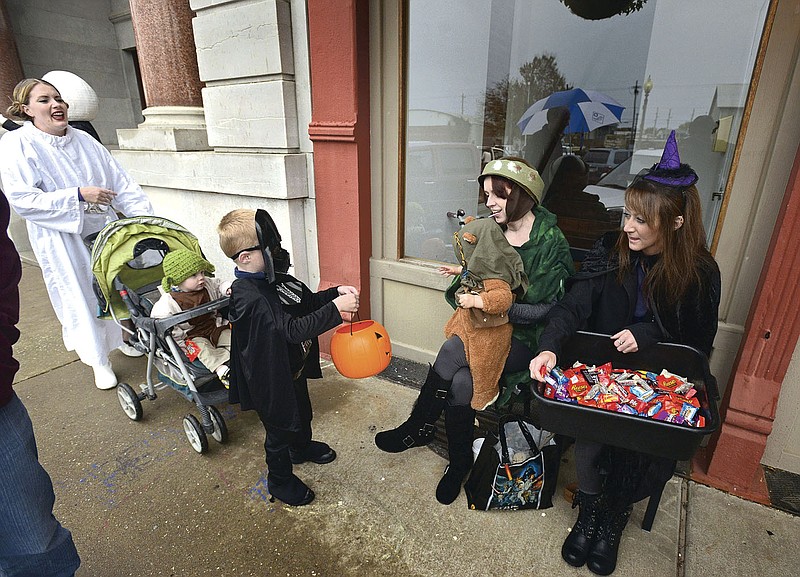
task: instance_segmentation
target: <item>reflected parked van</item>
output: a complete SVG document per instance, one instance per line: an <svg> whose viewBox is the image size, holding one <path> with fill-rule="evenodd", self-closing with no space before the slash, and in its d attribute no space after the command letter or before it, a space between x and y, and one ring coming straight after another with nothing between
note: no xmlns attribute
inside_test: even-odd
<svg viewBox="0 0 800 577"><path fill-rule="evenodd" d="M406 157L405 202L406 229L405 252L407 256L439 261L454 262L452 247L452 235L459 226L459 218L455 216L460 209L467 215L476 215L478 208L478 187L477 178L481 169L480 150L473 144L458 142L438 142L417 141L409 143Z"/></svg>
<svg viewBox="0 0 800 577"><path fill-rule="evenodd" d="M583 159L588 168L588 183L595 184L615 167L631 157L632 151L629 149L605 148L592 148L586 154Z"/></svg>

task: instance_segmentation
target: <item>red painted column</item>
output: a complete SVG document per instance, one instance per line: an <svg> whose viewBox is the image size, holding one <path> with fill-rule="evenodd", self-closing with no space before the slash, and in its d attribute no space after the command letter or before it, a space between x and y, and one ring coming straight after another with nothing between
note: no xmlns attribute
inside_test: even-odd
<svg viewBox="0 0 800 577"><path fill-rule="evenodd" d="M745 335L722 406L722 425L705 451L698 453L694 463L701 471L691 474L696 480L759 502L770 503L760 463L773 423L781 387L800 335L800 257L800 228L796 224L800 218L800 149L798 149L779 216L776 223L767 256L745 330Z"/></svg>
<svg viewBox="0 0 800 577"><path fill-rule="evenodd" d="M371 255L369 99L369 27L368 0L309 0L307 4L312 94L312 118L309 128L309 135L314 144L314 174L320 270L320 290L337 284L351 284L361 291L360 318L369 318L369 259Z"/></svg>

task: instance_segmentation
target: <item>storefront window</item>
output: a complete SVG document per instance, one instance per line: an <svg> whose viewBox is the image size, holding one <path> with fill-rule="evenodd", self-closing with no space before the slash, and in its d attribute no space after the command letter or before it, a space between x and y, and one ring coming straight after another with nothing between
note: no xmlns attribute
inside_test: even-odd
<svg viewBox="0 0 800 577"><path fill-rule="evenodd" d="M581 0L408 0L404 212L404 257L454 263L451 239L462 215L481 215L485 210L479 203L477 176L487 161L506 154L525 158L539 170L546 184L544 205L559 216L559 224L578 255L604 231L618 227L624 189L638 171L657 162L669 132L676 129L682 160L691 164L698 173L707 237L712 238L729 172L769 0L707 0L703 2L681 2L677 0L640 0L605 2Z"/></svg>

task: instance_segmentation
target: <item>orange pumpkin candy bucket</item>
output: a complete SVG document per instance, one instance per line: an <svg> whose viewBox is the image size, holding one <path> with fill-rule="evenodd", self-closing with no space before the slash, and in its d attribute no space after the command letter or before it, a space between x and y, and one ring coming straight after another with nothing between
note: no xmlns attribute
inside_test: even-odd
<svg viewBox="0 0 800 577"><path fill-rule="evenodd" d="M382 371L388 366L391 359L391 344L387 331L381 324L371 320L362 320L343 325L336 329L333 335L330 346L332 359L337 370L345 377L357 379L376 375Z"/></svg>

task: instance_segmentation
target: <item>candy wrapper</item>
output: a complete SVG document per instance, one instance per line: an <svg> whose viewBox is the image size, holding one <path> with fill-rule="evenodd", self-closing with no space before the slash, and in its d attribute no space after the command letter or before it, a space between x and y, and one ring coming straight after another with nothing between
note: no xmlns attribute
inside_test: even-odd
<svg viewBox="0 0 800 577"><path fill-rule="evenodd" d="M186 355L189 361L192 362L196 360L199 354L200 350L200 346L193 341L186 339L185 341L186 351Z"/></svg>

